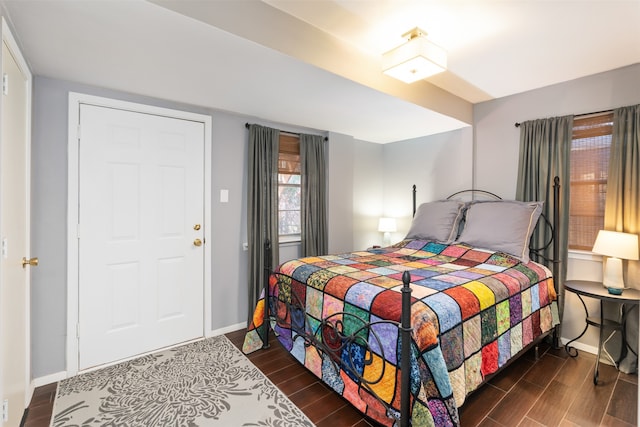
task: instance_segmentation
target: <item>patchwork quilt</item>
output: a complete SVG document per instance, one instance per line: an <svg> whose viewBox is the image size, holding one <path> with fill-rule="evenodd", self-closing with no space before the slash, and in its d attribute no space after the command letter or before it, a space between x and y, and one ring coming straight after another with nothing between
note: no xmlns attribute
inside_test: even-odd
<svg viewBox="0 0 640 427"><path fill-rule="evenodd" d="M283 263L271 277L268 297L272 327L282 345L307 368L366 415L385 425L394 425L400 406L400 350L399 331L395 323L400 321L402 273L410 272L412 293L411 318L411 413L413 426L459 426L458 409L468 394L536 338L559 323L552 274L545 266L532 262L524 263L507 254L460 244L447 245L423 240L405 240L390 247L345 254L302 258ZM266 328L263 327L265 302L264 298L259 301L242 350L248 353L261 347Z"/></svg>

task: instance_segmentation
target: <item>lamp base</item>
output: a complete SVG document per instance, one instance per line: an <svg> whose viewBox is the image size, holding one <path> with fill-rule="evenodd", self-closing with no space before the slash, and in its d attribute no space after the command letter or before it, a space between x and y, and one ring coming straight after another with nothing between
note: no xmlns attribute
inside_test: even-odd
<svg viewBox="0 0 640 427"><path fill-rule="evenodd" d="M609 287L607 289L609 294L616 295L620 295L622 294L624 289L623 288L619 288Z"/></svg>
<svg viewBox="0 0 640 427"><path fill-rule="evenodd" d="M604 267L603 282L605 287L609 288L620 289L620 293L622 293L622 289L624 289L624 284L622 266L622 260L619 258L611 257L606 260Z"/></svg>

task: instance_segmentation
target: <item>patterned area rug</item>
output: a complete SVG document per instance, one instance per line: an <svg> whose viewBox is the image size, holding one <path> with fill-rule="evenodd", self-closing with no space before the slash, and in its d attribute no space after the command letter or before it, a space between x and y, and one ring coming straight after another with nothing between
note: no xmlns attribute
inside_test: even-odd
<svg viewBox="0 0 640 427"><path fill-rule="evenodd" d="M176 426L194 427L199 426L306 426L313 427L313 423L261 372L224 336L217 336L77 376L60 382L58 386L51 425L55 427L70 426Z"/></svg>

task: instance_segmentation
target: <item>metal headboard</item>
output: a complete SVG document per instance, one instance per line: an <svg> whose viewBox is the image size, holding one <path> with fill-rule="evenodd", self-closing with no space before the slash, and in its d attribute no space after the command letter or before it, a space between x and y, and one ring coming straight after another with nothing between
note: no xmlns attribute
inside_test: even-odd
<svg viewBox="0 0 640 427"><path fill-rule="evenodd" d="M549 239L540 247L532 247L530 241L529 249L531 256L545 261L553 266L555 270L560 259L559 254L558 230L553 225L547 216L543 213L538 221L537 227L543 226L547 228L551 231ZM447 200L479 201L496 200L504 200L499 196L486 190L470 189L459 191L448 196ZM553 220L555 225L559 223L559 176L554 178L553 192L554 202ZM413 205L413 215L414 217L417 209L416 196L416 185L413 185L412 191ZM545 252L553 243L553 258L546 257ZM555 271L554 276L557 276Z"/></svg>

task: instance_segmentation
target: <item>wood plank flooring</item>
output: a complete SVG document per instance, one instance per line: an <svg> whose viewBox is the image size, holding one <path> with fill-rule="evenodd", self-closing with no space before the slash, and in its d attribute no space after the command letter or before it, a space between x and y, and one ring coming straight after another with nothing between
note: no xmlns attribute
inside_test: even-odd
<svg viewBox="0 0 640 427"><path fill-rule="evenodd" d="M600 364L600 374L598 387L593 385L593 370L596 356L583 352L576 358L569 358L564 351L541 346L539 360L534 359L533 351L523 356L469 397L460 410L461 423L462 427L529 426L592 427L637 426L637 375L627 375L608 365ZM274 338L269 349L258 351L247 357L263 372L319 427L376 427L376 423L366 418L306 370L282 348ZM37 387L23 427L49 427L56 384ZM237 347L241 348L245 330L240 330L226 335Z"/></svg>

